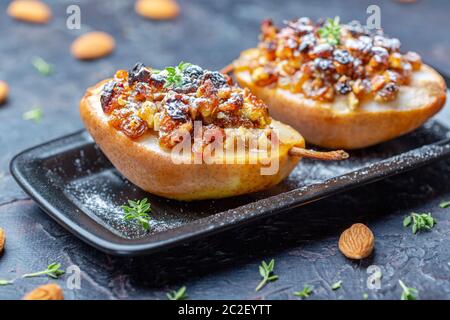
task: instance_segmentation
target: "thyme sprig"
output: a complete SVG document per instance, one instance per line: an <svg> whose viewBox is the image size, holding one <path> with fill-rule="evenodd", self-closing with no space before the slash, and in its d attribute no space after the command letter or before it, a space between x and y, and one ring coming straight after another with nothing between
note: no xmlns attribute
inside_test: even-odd
<svg viewBox="0 0 450 320"><path fill-rule="evenodd" d="M436 223L436 221L431 215L431 213L410 213L412 214L404 218L403 222L403 226L406 227L412 225L412 230L413 234L415 234L420 231L428 231L432 229Z"/></svg>
<svg viewBox="0 0 450 320"><path fill-rule="evenodd" d="M410 287L408 287L404 284L402 280L399 280L399 283L402 289L401 300L417 300L418 296L418 290L414 288Z"/></svg>
<svg viewBox="0 0 450 320"><path fill-rule="evenodd" d="M36 57L32 59L32 64L37 71L42 75L47 76L53 73L54 69L53 65L50 64L40 57Z"/></svg>
<svg viewBox="0 0 450 320"><path fill-rule="evenodd" d="M52 278L58 278L66 272L62 270L61 269L61 264L55 262L55 263L50 264L45 270L33 273L26 274L22 276L22 278L39 277L37 276L46 275Z"/></svg>
<svg viewBox="0 0 450 320"><path fill-rule="evenodd" d="M170 300L184 300L188 298L187 294L186 293L186 286L184 286L180 288L180 289L172 291L173 292L167 293L167 298Z"/></svg>
<svg viewBox="0 0 450 320"><path fill-rule="evenodd" d="M151 206L147 198L143 198L145 199L135 201L131 200L128 200L128 205L123 205L122 208L124 212L124 217L123 215L124 220L128 221L130 220L134 220L147 231L150 229L150 223L149 223L151 219L148 212L151 212Z"/></svg>
<svg viewBox="0 0 450 320"><path fill-rule="evenodd" d="M311 286L308 285L304 286L303 290L295 292L293 294L298 297L302 298L306 298L310 296L313 292L313 287Z"/></svg>
<svg viewBox="0 0 450 320"><path fill-rule="evenodd" d="M43 112L41 108L37 107L34 107L34 108L30 110L23 113L22 118L25 120L29 120L39 123L43 116Z"/></svg>
<svg viewBox="0 0 450 320"><path fill-rule="evenodd" d="M268 282L272 282L278 280L278 276L273 274L275 263L274 259L272 259L268 264L264 261L262 261L262 263L259 267L259 272L262 278L263 278L254 291L258 291L262 289Z"/></svg>
<svg viewBox="0 0 450 320"><path fill-rule="evenodd" d="M320 37L326 40L329 44L334 45L339 45L340 43L341 33L340 18L341 17L337 16L333 19L328 18L323 27L318 30L318 33Z"/></svg>
<svg viewBox="0 0 450 320"><path fill-rule="evenodd" d="M166 81L164 86L165 88L170 87L178 87L182 86L183 82L183 71L192 64L185 62L181 61L178 65L174 67L172 66L167 67L163 70L158 70L154 69L153 71L156 73L160 74L164 74L165 78Z"/></svg>
<svg viewBox="0 0 450 320"><path fill-rule="evenodd" d="M13 284L13 280L1 279L0 280L0 286L4 286Z"/></svg>
<svg viewBox="0 0 450 320"><path fill-rule="evenodd" d="M440 203L439 206L439 207L444 209L450 207L450 201L444 201Z"/></svg>
<svg viewBox="0 0 450 320"><path fill-rule="evenodd" d="M342 280L340 280L336 282L331 285L331 289L334 290L332 291L340 289L342 285Z"/></svg>

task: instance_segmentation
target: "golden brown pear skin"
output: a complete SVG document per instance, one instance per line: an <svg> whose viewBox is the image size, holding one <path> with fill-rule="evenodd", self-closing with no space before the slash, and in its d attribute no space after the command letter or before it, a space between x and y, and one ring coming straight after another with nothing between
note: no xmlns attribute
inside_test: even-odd
<svg viewBox="0 0 450 320"><path fill-rule="evenodd" d="M261 175L262 164L173 164L170 151L160 148L157 134L149 134L137 140L130 139L121 132L110 126L100 104L100 92L106 80L88 89L80 104L81 117L87 129L97 144L114 166L130 181L145 191L167 198L186 201L224 198L259 191L277 184L289 174L301 158L289 155L289 151L293 146L304 147L305 143L303 137L292 128L274 120L272 126L281 132L280 138L279 169L275 175Z"/></svg>
<svg viewBox="0 0 450 320"><path fill-rule="evenodd" d="M347 96L339 96L331 103L322 102L309 99L300 93L293 93L288 90L271 86L258 86L253 83L249 71L245 70L235 70L234 74L240 86L247 87L259 98L266 103L273 118L289 125L300 132L308 143L331 149L357 149L375 145L413 131L442 109L446 100L446 85L442 76L432 68L426 65L422 65L421 70L414 72L409 86L401 86L396 100L385 103L380 103L373 101L362 101L361 105L352 110L348 107ZM247 55L252 55L256 49L249 49L242 53L240 59L245 59Z"/></svg>

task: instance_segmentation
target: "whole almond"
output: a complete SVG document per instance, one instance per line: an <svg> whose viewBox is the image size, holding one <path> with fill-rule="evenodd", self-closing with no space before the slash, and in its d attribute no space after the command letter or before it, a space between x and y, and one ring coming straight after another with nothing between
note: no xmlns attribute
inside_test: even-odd
<svg viewBox="0 0 450 320"><path fill-rule="evenodd" d="M9 92L9 87L7 83L3 81L0 80L0 104L4 103L7 100Z"/></svg>
<svg viewBox="0 0 450 320"><path fill-rule="evenodd" d="M165 20L172 19L176 18L179 14L180 10L178 3L174 0L138 0L135 4L135 11L140 15L147 18L158 20Z"/></svg>
<svg viewBox="0 0 450 320"><path fill-rule="evenodd" d="M38 287L24 296L22 300L64 300L64 296L61 287L55 284L49 284Z"/></svg>
<svg viewBox="0 0 450 320"><path fill-rule="evenodd" d="M50 7L44 3L40 1L32 0L14 0L9 4L7 11L8 15L16 19L31 23L42 24L46 23L52 18L52 13Z"/></svg>
<svg viewBox="0 0 450 320"><path fill-rule="evenodd" d="M353 259L362 259L368 257L372 253L374 246L374 236L372 232L368 227L360 223L358 223L353 225L342 233L339 240L339 248L342 253L348 258Z"/></svg>
<svg viewBox="0 0 450 320"><path fill-rule="evenodd" d="M1 227L0 230L0 255L4 250L6 240L6 236L4 231Z"/></svg>
<svg viewBox="0 0 450 320"><path fill-rule="evenodd" d="M72 43L71 47L71 51L73 55L78 59L84 60L88 60L97 59L108 55L114 50L115 46L115 42L114 38L110 35L104 32L90 32L80 36Z"/></svg>

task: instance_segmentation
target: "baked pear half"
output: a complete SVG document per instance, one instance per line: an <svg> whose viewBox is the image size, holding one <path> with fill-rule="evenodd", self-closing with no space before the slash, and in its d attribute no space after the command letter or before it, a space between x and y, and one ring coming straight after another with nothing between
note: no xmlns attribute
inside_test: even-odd
<svg viewBox="0 0 450 320"><path fill-rule="evenodd" d="M316 23L305 17L286 23L286 27L278 28L268 19L262 23L261 41L257 47L243 51L238 59L224 71L233 71L235 78L240 85L248 88L268 105L271 116L278 120L290 125L302 133L307 142L326 148L358 149L374 145L413 131L438 112L444 106L446 99L446 84L441 75L432 68L422 63L420 56L415 52L400 53L400 43L398 39L386 37L381 31L368 30L357 22L341 25L338 18Z"/></svg>
<svg viewBox="0 0 450 320"><path fill-rule="evenodd" d="M229 197L262 190L278 183L288 175L302 157L335 160L346 158L347 154L343 151L331 152L317 152L304 149L305 142L302 136L294 129L270 118L266 105L247 90L232 85L228 77L218 72L213 72L185 63L158 72L139 63L129 72L122 70L117 71L114 78L103 81L88 89L80 104L81 119L97 144L114 166L130 181L145 191L167 198L186 201Z"/></svg>

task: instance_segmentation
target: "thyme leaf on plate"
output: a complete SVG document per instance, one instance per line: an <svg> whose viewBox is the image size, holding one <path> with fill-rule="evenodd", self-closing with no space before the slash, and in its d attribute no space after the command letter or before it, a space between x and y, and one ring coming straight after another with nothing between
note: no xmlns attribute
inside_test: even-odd
<svg viewBox="0 0 450 320"><path fill-rule="evenodd" d="M128 205L123 205L122 208L124 212L123 218L128 221L133 220L137 222L141 227L147 231L150 229L150 222L151 218L150 217L149 212L151 212L151 206L147 198L140 200L132 201L134 200L128 200Z"/></svg>

